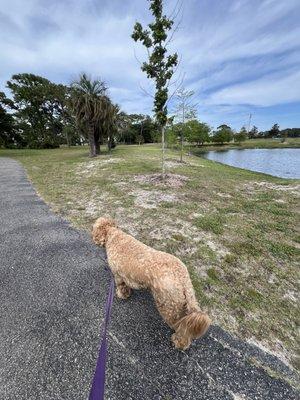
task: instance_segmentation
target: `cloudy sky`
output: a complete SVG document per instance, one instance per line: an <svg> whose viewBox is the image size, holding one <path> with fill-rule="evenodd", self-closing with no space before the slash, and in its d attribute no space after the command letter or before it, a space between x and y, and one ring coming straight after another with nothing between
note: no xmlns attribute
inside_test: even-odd
<svg viewBox="0 0 300 400"><path fill-rule="evenodd" d="M263 130L268 128L276 122L282 127L300 127L300 0L183 0L184 6L179 16L180 26L172 42L172 48L179 52L181 60L177 78L184 76L184 87L194 91L200 119L215 127L222 123L227 123L237 129L247 123L249 112L253 115L253 123ZM139 61L146 57L140 45L133 42L130 37L135 20L150 23L148 0L0 0L0 90L5 90L6 82L13 73L30 72L46 77L58 83L70 83L82 70L103 79L109 84L111 97L127 112L151 113L153 99L142 90L152 91L140 69ZM166 9L171 12L177 0L166 0Z"/></svg>

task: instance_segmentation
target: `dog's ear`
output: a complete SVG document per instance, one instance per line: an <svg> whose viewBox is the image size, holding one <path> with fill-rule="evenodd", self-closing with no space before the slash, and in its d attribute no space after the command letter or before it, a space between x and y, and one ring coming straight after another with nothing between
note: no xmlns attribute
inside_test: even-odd
<svg viewBox="0 0 300 400"><path fill-rule="evenodd" d="M182 336L189 337L193 339L196 339L204 335L208 329L211 323L211 321L207 314L200 311L195 311L187 315L178 321L176 328L177 332L181 332Z"/></svg>
<svg viewBox="0 0 300 400"><path fill-rule="evenodd" d="M110 227L117 227L117 224L115 220L109 217L108 219L107 217L107 225Z"/></svg>
<svg viewBox="0 0 300 400"><path fill-rule="evenodd" d="M95 222L93 226L93 229L99 227L105 228L106 227L116 227L116 223L112 218L108 217L99 217Z"/></svg>
<svg viewBox="0 0 300 400"><path fill-rule="evenodd" d="M108 229L112 227L116 227L116 224L114 220L110 218L104 218L102 217L97 219L93 226L92 233L93 241L97 244L103 246L105 245L107 237Z"/></svg>

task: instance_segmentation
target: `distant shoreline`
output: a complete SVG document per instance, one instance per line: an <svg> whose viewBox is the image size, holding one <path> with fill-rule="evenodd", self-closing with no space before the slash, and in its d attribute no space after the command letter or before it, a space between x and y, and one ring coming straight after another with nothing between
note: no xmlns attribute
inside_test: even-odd
<svg viewBox="0 0 300 400"><path fill-rule="evenodd" d="M193 154L198 155L198 153L203 152L215 150L240 149L267 149L284 148L282 149L291 148L300 148L300 138L287 138L285 142L282 143L279 139L249 139L244 142L238 143L226 143L222 145L206 143L202 146L191 146L190 150Z"/></svg>

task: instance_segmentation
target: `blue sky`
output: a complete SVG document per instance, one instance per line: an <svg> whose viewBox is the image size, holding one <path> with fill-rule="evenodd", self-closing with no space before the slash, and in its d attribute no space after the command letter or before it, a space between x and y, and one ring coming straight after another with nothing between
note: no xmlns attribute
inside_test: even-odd
<svg viewBox="0 0 300 400"><path fill-rule="evenodd" d="M300 0L185 0L180 19L180 26L172 42L172 48L180 54L181 61L176 78L184 76L184 87L194 91L200 119L215 127L226 122L236 129L247 123L248 115L252 113L253 123L263 131L276 122L283 128L300 126ZM133 42L130 36L135 21L150 22L147 0L46 0L0 0L0 90L5 90L6 81L13 73L30 72L44 76L56 82L69 83L83 70L103 79L109 84L111 97L127 112L138 112L151 114L152 100L141 88L151 92L152 88L141 71L138 60L142 60L146 57L141 46ZM177 1L167 0L166 9L170 12ZM172 112L172 101L169 108Z"/></svg>

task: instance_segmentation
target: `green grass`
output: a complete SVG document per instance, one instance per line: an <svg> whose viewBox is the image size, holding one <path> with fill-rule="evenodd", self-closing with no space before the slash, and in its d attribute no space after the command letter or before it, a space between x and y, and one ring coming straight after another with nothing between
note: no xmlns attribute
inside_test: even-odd
<svg viewBox="0 0 300 400"><path fill-rule="evenodd" d="M184 163L178 163L179 155L176 151L167 150L167 172L175 175L175 181L171 185L152 180L160 171L161 152L157 144L140 146L118 146L110 155L106 152L96 159L89 159L87 147L67 148L48 150L0 150L0 156L12 157L22 162L39 194L51 205L52 209L67 218L74 226L89 230L93 221L100 215L112 215L122 228L144 242L156 248L176 255L186 263L201 306L209 312L215 322L242 338L254 338L270 348L284 355L295 367L299 366L296 356L297 342L297 325L300 319L297 297L299 292L299 222L298 205L299 181L286 180L231 167L193 156L185 156ZM289 139L289 145L298 145L299 141ZM262 141L258 144L266 146L270 141Z"/></svg>
<svg viewBox="0 0 300 400"><path fill-rule="evenodd" d="M224 228L225 216L218 213L213 213L215 214L209 214L202 216L197 219L195 223L197 227L205 231L210 231L216 234L222 234L224 230Z"/></svg>
<svg viewBox="0 0 300 400"><path fill-rule="evenodd" d="M212 267L207 270L207 274L210 279L215 282L217 282L221 279L219 279L219 275L216 269Z"/></svg>

